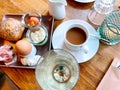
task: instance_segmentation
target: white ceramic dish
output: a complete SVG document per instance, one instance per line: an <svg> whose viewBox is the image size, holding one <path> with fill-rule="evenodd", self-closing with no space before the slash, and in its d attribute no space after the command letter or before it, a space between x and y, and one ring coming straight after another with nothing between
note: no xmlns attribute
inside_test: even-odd
<svg viewBox="0 0 120 90"><path fill-rule="evenodd" d="M89 3L94 1L96 0L74 0L74 1L82 3Z"/></svg>
<svg viewBox="0 0 120 90"><path fill-rule="evenodd" d="M58 26L55 30L53 34L52 40L52 44L54 49L63 49L69 52L75 56L76 60L77 58L78 63L82 63L87 61L91 59L96 53L98 51L99 45L99 39L96 38L91 36L90 37L87 43L87 45L89 49L88 53L87 54L83 51L79 50L81 51L72 51L67 48L64 44L64 34L68 27L75 24L80 24L81 26L81 24L87 27L88 28L90 33L95 35L96 34L97 34L96 30L88 23L82 20L74 19L73 20L69 20L64 22Z"/></svg>

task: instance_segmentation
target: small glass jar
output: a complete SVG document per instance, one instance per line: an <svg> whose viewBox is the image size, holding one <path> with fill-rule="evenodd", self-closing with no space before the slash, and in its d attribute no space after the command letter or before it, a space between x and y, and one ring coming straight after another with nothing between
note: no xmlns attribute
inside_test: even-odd
<svg viewBox="0 0 120 90"><path fill-rule="evenodd" d="M23 20L22 21L26 28L36 27L37 26L41 24L42 16L41 14L37 12L31 12L33 11L29 12L28 12L24 14L22 18Z"/></svg>
<svg viewBox="0 0 120 90"><path fill-rule="evenodd" d="M26 36L27 40L33 44L33 45L37 45L41 46L45 44L46 42L47 44L48 38L48 31L46 27L44 26L36 26L36 27L28 29L27 33L26 31Z"/></svg>

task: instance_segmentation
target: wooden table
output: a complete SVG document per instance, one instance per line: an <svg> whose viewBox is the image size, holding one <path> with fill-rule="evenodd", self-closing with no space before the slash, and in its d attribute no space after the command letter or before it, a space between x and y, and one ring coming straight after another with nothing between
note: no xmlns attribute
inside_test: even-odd
<svg viewBox="0 0 120 90"><path fill-rule="evenodd" d="M105 45L101 43L98 51L94 57L90 60L87 62L80 64L79 63L80 69L80 77L74 89L75 90L92 90L96 89L96 88L103 77L109 66L114 58L114 57L118 57L120 60L120 44L119 44L112 46ZM0 0L0 20L2 20L3 15L9 13L19 14L24 13L31 10L35 10L39 12L43 15L48 15L48 0ZM1 70L5 70L4 71L10 78L10 79L14 81L14 82L20 89L25 90L41 90L39 86L36 81L35 76L35 70L28 69L10 68L4 68L0 67ZM68 5L67 5L66 9L67 15L65 19L64 20L56 21L55 20L54 29L61 23L67 20L72 19L79 19L87 21L87 14L89 13L91 6L92 8L93 3L83 4L74 2L74 0L67 0ZM120 4L120 0L116 0L116 4Z"/></svg>

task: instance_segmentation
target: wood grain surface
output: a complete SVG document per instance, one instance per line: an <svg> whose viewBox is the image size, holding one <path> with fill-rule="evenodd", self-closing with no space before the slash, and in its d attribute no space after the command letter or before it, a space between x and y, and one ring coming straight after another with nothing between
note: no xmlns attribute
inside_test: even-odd
<svg viewBox="0 0 120 90"><path fill-rule="evenodd" d="M74 90L95 90L101 80L109 67L109 66L114 58L114 57L118 57L120 60L120 44L110 46L100 43L100 46L98 51L94 57L85 63L79 64L80 68L80 77L75 87L74 86ZM28 11L37 11L41 13L43 15L49 15L48 10L48 0L0 0L0 20L2 20L3 15L10 13L15 14L22 14ZM10 78L12 80L13 80L16 85L22 90L41 90L35 78L35 70L31 69L26 69L12 68L4 67L6 68L0 67L0 69L4 71ZM79 19L84 20L88 22L87 16L94 2L85 4L81 3L78 3L73 0L67 0L66 12L67 14L65 18L65 19L57 21L58 20L55 20L54 29L60 24L65 21L67 20L74 19ZM116 0L115 5L116 5L120 4L120 0ZM97 28L96 26L93 27Z"/></svg>

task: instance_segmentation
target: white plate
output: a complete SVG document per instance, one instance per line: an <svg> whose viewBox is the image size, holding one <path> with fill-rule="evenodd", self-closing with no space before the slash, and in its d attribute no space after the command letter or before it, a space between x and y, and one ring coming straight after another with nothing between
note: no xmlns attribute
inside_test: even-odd
<svg viewBox="0 0 120 90"><path fill-rule="evenodd" d="M96 0L74 0L74 1L82 3L89 3L94 1Z"/></svg>
<svg viewBox="0 0 120 90"><path fill-rule="evenodd" d="M88 53L87 54L83 51L79 50L81 51L72 51L65 47L64 42L64 34L68 27L74 24L78 24L82 25L81 24L87 27L88 28L90 33L93 34L97 34L96 30L88 23L82 20L74 19L73 20L69 20L64 22L58 26L55 30L53 34L52 40L52 44L54 49L63 49L69 52L74 56L75 56L76 60L77 58L78 63L82 63L85 62L89 60L95 55L98 50L99 46L99 39L96 38L91 36L88 41L87 44L87 45L89 49Z"/></svg>

